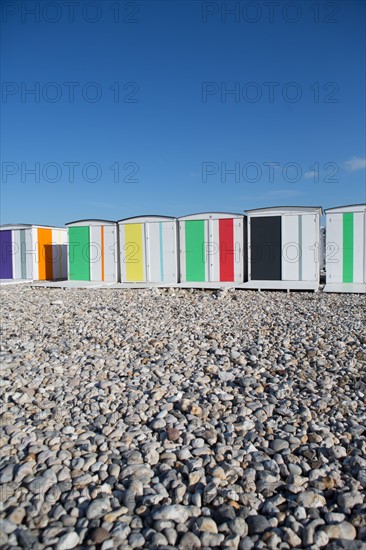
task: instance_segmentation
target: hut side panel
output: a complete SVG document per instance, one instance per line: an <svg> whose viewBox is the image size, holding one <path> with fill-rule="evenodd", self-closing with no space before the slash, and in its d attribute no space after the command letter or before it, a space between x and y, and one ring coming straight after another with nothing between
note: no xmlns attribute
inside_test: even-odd
<svg viewBox="0 0 366 550"><path fill-rule="evenodd" d="M117 240L117 226L104 226L101 238L102 240L102 246L104 259L103 272L103 280L109 282L115 282L118 278L118 263Z"/></svg>
<svg viewBox="0 0 366 550"><path fill-rule="evenodd" d="M177 256L178 252L177 235L177 225L175 220L171 222L161 222L160 236L162 276L161 280L170 283L176 283L178 280L178 263Z"/></svg>
<svg viewBox="0 0 366 550"><path fill-rule="evenodd" d="M353 230L353 240L350 244L353 250L353 281L357 283L366 283L366 213L354 213L353 220L354 227Z"/></svg>
<svg viewBox="0 0 366 550"><path fill-rule="evenodd" d="M318 227L316 219L313 214L307 214L303 215L287 215L282 217L281 227L282 237L282 279L285 281L312 281L316 279L319 268L319 242Z"/></svg>
<svg viewBox="0 0 366 550"><path fill-rule="evenodd" d="M149 282L167 282L172 283L177 281L177 267L176 256L177 252L176 231L176 226L175 221L161 221L146 224L146 244L147 277Z"/></svg>
<svg viewBox="0 0 366 550"><path fill-rule="evenodd" d="M281 221L282 243L282 276L284 280L299 280L300 276L300 258L302 251L299 244L301 241L301 216L284 216Z"/></svg>
<svg viewBox="0 0 366 550"><path fill-rule="evenodd" d="M330 283L341 283L343 280L343 254L342 250L343 246L343 219L342 214L331 214L327 220L326 247L326 280Z"/></svg>
<svg viewBox="0 0 366 550"><path fill-rule="evenodd" d="M90 234L90 280L95 281L104 281L104 245L103 240L104 226L92 226L89 228Z"/></svg>
<svg viewBox="0 0 366 550"><path fill-rule="evenodd" d="M52 229L52 240L51 249L52 265L53 279L66 279L68 274L67 269L67 231L58 229Z"/></svg>
<svg viewBox="0 0 366 550"><path fill-rule="evenodd" d="M164 281L164 266L162 252L162 235L163 227L161 223L148 223L146 227L146 235L147 249L146 258L147 264L148 280L154 282Z"/></svg>
<svg viewBox="0 0 366 550"><path fill-rule="evenodd" d="M38 278L38 252L36 244L36 228L31 228L27 229L12 229L12 257L13 279L29 279Z"/></svg>
<svg viewBox="0 0 366 550"><path fill-rule="evenodd" d="M303 215L299 216L301 237L299 241L300 245L299 272L299 280L308 281L318 280L320 275L320 233L319 216L309 215Z"/></svg>

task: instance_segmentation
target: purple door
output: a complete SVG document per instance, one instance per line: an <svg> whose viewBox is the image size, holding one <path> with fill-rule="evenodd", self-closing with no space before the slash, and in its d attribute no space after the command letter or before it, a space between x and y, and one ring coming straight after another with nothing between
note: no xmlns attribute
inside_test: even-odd
<svg viewBox="0 0 366 550"><path fill-rule="evenodd" d="M0 262L0 279L13 279L12 258L12 230L4 230L0 232L0 255L1 253Z"/></svg>

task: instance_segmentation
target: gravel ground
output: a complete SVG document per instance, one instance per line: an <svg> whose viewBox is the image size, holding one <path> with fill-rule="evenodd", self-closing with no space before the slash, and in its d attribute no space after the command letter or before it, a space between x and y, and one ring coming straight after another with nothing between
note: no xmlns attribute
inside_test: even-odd
<svg viewBox="0 0 366 550"><path fill-rule="evenodd" d="M366 548L366 356L365 301L364 296L237 291L143 290L76 290L32 289L27 285L2 288L1 395L1 548L54 549L91 548L211 549Z"/></svg>

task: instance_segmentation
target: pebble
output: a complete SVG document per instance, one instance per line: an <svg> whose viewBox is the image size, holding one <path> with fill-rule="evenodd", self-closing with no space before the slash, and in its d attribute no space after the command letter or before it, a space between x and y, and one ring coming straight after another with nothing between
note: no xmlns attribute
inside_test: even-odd
<svg viewBox="0 0 366 550"><path fill-rule="evenodd" d="M152 517L153 520L172 520L180 523L184 523L188 520L189 516L187 508L182 505L166 505L158 509L153 512Z"/></svg>
<svg viewBox="0 0 366 550"><path fill-rule="evenodd" d="M325 547L328 545L329 541L329 537L327 533L323 530L318 530L320 531L316 531L314 535L314 544L320 548Z"/></svg>
<svg viewBox="0 0 366 550"><path fill-rule="evenodd" d="M266 530L271 528L271 525L268 519L264 516L258 515L254 515L256 516L249 516L246 521L248 525L249 535L261 534Z"/></svg>
<svg viewBox="0 0 366 550"><path fill-rule="evenodd" d="M105 513L110 511L110 500L107 498L101 498L95 500L90 503L86 512L86 516L89 520L97 518L102 517Z"/></svg>
<svg viewBox="0 0 366 550"><path fill-rule="evenodd" d="M184 534L179 543L179 548L183 550L188 550L194 548L200 548L201 546L201 542L199 537L193 533L192 532L188 532Z"/></svg>
<svg viewBox="0 0 366 550"><path fill-rule="evenodd" d="M248 526L244 518L238 517L228 523L228 525L230 529L235 535L239 535L241 537L245 537L248 533Z"/></svg>
<svg viewBox="0 0 366 550"><path fill-rule="evenodd" d="M21 547L26 549L31 548L36 544L37 540L36 536L28 529L17 529L16 534L15 532L16 536L18 542Z"/></svg>
<svg viewBox="0 0 366 550"><path fill-rule="evenodd" d="M364 497L360 492L356 491L349 491L351 492L347 492L339 494L337 498L337 502L340 507L344 508L351 509L358 504L362 504L364 500Z"/></svg>
<svg viewBox="0 0 366 550"><path fill-rule="evenodd" d="M105 528L101 527L96 527L92 532L90 536L90 540L95 544L99 544L103 542L108 539L109 539L109 533Z"/></svg>
<svg viewBox="0 0 366 550"><path fill-rule="evenodd" d="M219 547L225 539L224 535L220 533L216 534L213 533L203 532L200 537L202 545L202 546L210 548L215 547Z"/></svg>
<svg viewBox="0 0 366 550"><path fill-rule="evenodd" d="M289 448L289 442L285 440L279 439L274 439L271 443L271 448L276 452L280 452L285 449Z"/></svg>
<svg viewBox="0 0 366 550"><path fill-rule="evenodd" d="M217 525L213 519L208 517L199 517L197 521L197 526L198 528L201 532L218 533L218 530Z"/></svg>
<svg viewBox="0 0 366 550"><path fill-rule="evenodd" d="M11 511L9 515L7 516L7 520L14 523L18 525L22 523L25 516L26 516L26 512L24 508L20 507L18 507Z"/></svg>
<svg viewBox="0 0 366 550"><path fill-rule="evenodd" d="M352 540L356 538L357 532L355 527L350 523L346 521L337 524L329 525L325 526L323 529L329 539L339 539Z"/></svg>
<svg viewBox="0 0 366 550"><path fill-rule="evenodd" d="M324 496L320 494L316 493L312 491L305 491L307 492L300 493L297 498L297 503L305 508L315 508L324 506L326 504L326 500Z"/></svg>
<svg viewBox="0 0 366 550"><path fill-rule="evenodd" d="M0 520L1 522L1 530L6 534L10 534L14 532L16 530L17 526L14 522L8 519L4 519L6 520Z"/></svg>
<svg viewBox="0 0 366 550"><path fill-rule="evenodd" d="M290 547L298 547L300 546L302 541L300 537L290 528L286 527L283 527L282 529L284 542L288 543Z"/></svg>
<svg viewBox="0 0 366 550"><path fill-rule="evenodd" d="M174 428L167 428L167 435L169 440L172 441L177 441L180 437L180 431Z"/></svg>
<svg viewBox="0 0 366 550"><path fill-rule="evenodd" d="M75 532L70 532L60 537L60 538L56 546L56 550L69 550L75 548L79 543L79 537L77 533Z"/></svg>
<svg viewBox="0 0 366 550"><path fill-rule="evenodd" d="M140 533L133 533L129 536L128 541L129 545L133 548L140 548L144 547L145 540L144 536Z"/></svg>

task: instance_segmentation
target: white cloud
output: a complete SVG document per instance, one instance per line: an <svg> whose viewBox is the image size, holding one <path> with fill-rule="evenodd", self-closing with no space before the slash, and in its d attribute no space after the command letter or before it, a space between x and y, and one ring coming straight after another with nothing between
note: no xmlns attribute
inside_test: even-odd
<svg viewBox="0 0 366 550"><path fill-rule="evenodd" d="M304 179L313 179L315 181L318 177L319 179L319 173L317 171L313 170L312 171L306 172L304 174Z"/></svg>
<svg viewBox="0 0 366 550"><path fill-rule="evenodd" d="M351 171L355 171L365 169L366 167L366 158L358 157L353 156L353 158L345 162L345 166L347 170Z"/></svg>

